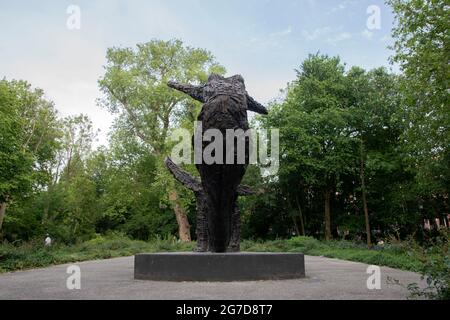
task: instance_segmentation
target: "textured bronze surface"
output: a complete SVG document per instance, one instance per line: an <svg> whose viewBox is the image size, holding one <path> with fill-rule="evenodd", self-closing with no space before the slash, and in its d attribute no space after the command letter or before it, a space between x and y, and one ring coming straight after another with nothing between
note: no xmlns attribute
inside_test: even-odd
<svg viewBox="0 0 450 320"><path fill-rule="evenodd" d="M249 129L247 111L252 111L267 115L267 110L247 94L243 78L239 75L227 78L212 73L206 84L199 86L180 84L173 82L167 83L170 87L185 93L204 104L198 118L202 125L201 132L195 132L203 138L203 133L211 129L219 130L223 137L223 158L219 163L207 164L202 161L196 165L202 181L199 181L176 166L169 158L165 163L176 179L195 193L197 202L198 219L197 223L198 251L224 252L229 251L239 251L240 235L240 213L237 201L238 195L248 195L248 187L239 187L249 162L249 138L245 136L238 137L233 141L234 147L234 163L230 164L226 162L227 150L226 131L230 129L236 130L241 129L245 131ZM237 151L238 139L242 139L245 146L245 163L238 163ZM202 140L202 152L210 143Z"/></svg>

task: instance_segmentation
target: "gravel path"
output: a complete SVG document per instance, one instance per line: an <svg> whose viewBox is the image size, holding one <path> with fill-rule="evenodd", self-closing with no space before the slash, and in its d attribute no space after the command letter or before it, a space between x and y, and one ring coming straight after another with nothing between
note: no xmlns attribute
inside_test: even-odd
<svg viewBox="0 0 450 320"><path fill-rule="evenodd" d="M74 263L81 268L81 290L68 290L66 284L67 279L70 275L66 273L69 264L12 273L0 274L0 299L156 299L160 300L173 299L177 300L214 299L227 300L254 299L258 300L271 299L368 299L372 300L407 299L407 290L397 285L387 284L387 276L400 280L405 285L414 282L422 283L418 274L385 267L381 267L381 289L369 290L366 283L370 274L366 273L369 265L321 257L305 256L307 278L296 280L233 282L228 283L174 282L160 282L133 280L134 257L130 257Z"/></svg>

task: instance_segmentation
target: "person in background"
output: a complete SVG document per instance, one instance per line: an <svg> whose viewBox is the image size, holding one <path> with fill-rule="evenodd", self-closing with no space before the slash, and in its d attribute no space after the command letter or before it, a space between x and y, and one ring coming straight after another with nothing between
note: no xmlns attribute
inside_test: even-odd
<svg viewBox="0 0 450 320"><path fill-rule="evenodd" d="M52 240L49 235L47 232L46 237L44 241L45 246L47 247L51 246L52 242Z"/></svg>

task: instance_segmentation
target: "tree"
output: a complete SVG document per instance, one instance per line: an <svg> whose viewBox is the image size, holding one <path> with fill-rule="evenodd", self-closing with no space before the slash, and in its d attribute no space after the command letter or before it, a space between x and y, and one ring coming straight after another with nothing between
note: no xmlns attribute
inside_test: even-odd
<svg viewBox="0 0 450 320"><path fill-rule="evenodd" d="M401 221L404 226L416 221L411 213L411 222L402 220L404 215L399 213L407 211L411 205L410 198L412 193L398 202L399 190L408 190L404 187L411 183L410 175L405 172L400 136L403 130L403 124L397 113L401 106L401 97L398 84L400 78L381 68L366 72L363 68L354 67L346 71L338 58L314 55L303 62L298 78L287 87L285 100L272 105L268 119L261 119L263 126L280 128L281 139L280 148L281 155L278 182L272 187L284 201L276 205L291 213L293 228L296 234L316 234L318 229L325 227L325 238L329 239L334 231L342 236L360 237L365 235L369 248L372 243L372 224L387 231L391 228L394 221ZM282 210L278 207L271 210Z"/></svg>
<svg viewBox="0 0 450 320"><path fill-rule="evenodd" d="M320 192L324 215L325 237L328 241L332 236L332 215L331 211L333 197L338 191L341 179L350 172L355 159L352 148L352 142L347 124L347 94L345 83L344 67L338 58L331 58L319 55L311 55L301 64L301 69L297 71L297 79L288 87L286 101L279 107L271 110L266 126L278 127L282 136L281 149L280 153L282 157L280 164L280 183L285 186L286 192L291 194L291 202L296 203L298 199L296 193L308 186L314 187L314 194ZM321 199L315 195L316 201Z"/></svg>
<svg viewBox="0 0 450 320"><path fill-rule="evenodd" d="M176 220L165 199L165 189L160 187L156 181L158 177L157 157L149 152L147 148L139 142L136 137L130 135L119 127L114 130L111 137L109 149L97 153L89 162L90 171L101 191L101 199L102 213L97 225L97 231L102 233L111 230L122 231L133 239L148 240L157 236L173 234L177 229Z"/></svg>
<svg viewBox="0 0 450 320"><path fill-rule="evenodd" d="M92 150L92 143L96 136L90 119L83 114L75 116L69 116L59 120L61 133L58 139L58 148L51 166L47 169L51 178L45 190L38 195L43 199L43 206L42 223L47 230L51 230L53 234L59 234L62 239L73 243L79 238L93 233L98 211L96 184L87 168L87 163L91 156ZM57 224L63 224L65 228L62 233Z"/></svg>
<svg viewBox="0 0 450 320"><path fill-rule="evenodd" d="M369 72L357 67L353 67L348 72L346 78L349 95L349 124L357 145L359 166L358 172L362 204L365 221L367 246L372 247L371 232L368 198L369 191L376 192L374 186L367 183L375 179L384 181L386 177L381 174L388 172L392 175L394 168L398 169L399 165L398 157L392 157L399 145L399 138L401 131L401 123L395 120L395 115L400 106L400 96L397 83L399 77L388 73L382 68L375 69Z"/></svg>
<svg viewBox="0 0 450 320"><path fill-rule="evenodd" d="M449 28L450 14L447 1L441 0L426 1L422 0L405 1L401 0L390 0L386 2L392 6L396 19L396 24L393 31L395 53L391 61L399 64L404 76L401 83L401 90L404 94L403 107L400 111L406 122L405 130L403 136L404 146L408 156L410 170L416 173L416 178L422 198L429 198L437 212L442 211L449 211L448 194L450 171L450 155L448 146L450 145L450 115L449 108L450 94L449 90L450 84L450 33Z"/></svg>
<svg viewBox="0 0 450 320"><path fill-rule="evenodd" d="M214 57L208 51L183 46L180 40L163 41L153 40L147 43L138 44L136 49L128 48L110 48L107 53L107 62L105 75L99 80L100 87L105 96L99 103L113 113L119 114L119 123L139 138L141 143L147 147L148 152L151 152L159 158L160 173L164 168L162 161L167 152L168 134L185 110L192 107L192 101L167 87L166 83L171 79L181 83L200 83L206 81L209 73L224 73L225 69L215 62ZM168 192L178 223L180 240L185 241L190 241L190 235L189 224L185 209L181 206L178 192L174 187L170 187Z"/></svg>

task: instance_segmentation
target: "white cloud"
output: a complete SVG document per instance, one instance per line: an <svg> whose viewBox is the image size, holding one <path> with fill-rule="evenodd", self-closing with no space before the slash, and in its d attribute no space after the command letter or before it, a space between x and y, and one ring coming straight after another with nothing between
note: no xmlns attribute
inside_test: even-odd
<svg viewBox="0 0 450 320"><path fill-rule="evenodd" d="M278 32L270 33L269 36L272 37L279 37L286 36L292 33L293 30L291 26L290 26L286 29Z"/></svg>
<svg viewBox="0 0 450 320"><path fill-rule="evenodd" d="M99 42L96 35L91 33L92 38L84 37L83 30L71 32L61 27L61 29L48 29L46 33L49 39L53 39L51 44L43 41L45 37L33 33L30 39L35 39L33 52L28 51L25 44L15 43L4 53L4 57L9 58L7 63L1 63L2 75L9 79L25 79L34 87L38 87L43 89L48 99L54 101L55 105L61 116L75 115L82 113L88 115L93 122L95 128L101 130L98 144L107 144L107 134L113 118L108 112L97 106L95 100L100 96L97 81L104 71L102 67L105 63L106 48Z"/></svg>
<svg viewBox="0 0 450 320"><path fill-rule="evenodd" d="M392 39L393 38L389 35L387 35L383 36L381 39L380 37L380 42L386 43L391 41Z"/></svg>
<svg viewBox="0 0 450 320"><path fill-rule="evenodd" d="M357 0L344 0L336 6L331 8L329 12L327 13L332 13L343 10L352 5L356 4L359 1Z"/></svg>
<svg viewBox="0 0 450 320"><path fill-rule="evenodd" d="M365 30L361 32L361 36L369 40L373 38L374 33L366 29Z"/></svg>
<svg viewBox="0 0 450 320"><path fill-rule="evenodd" d="M243 73L246 83L248 93L259 102L266 105L275 98L277 98L280 94L280 89L286 88L288 82L294 80L296 75L293 70L281 70L278 72L272 73L270 77L267 77L265 70L260 72Z"/></svg>
<svg viewBox="0 0 450 320"><path fill-rule="evenodd" d="M346 11L357 14L355 1L342 0L325 3L321 0L295 1L290 8L287 4L279 14L295 13L297 20L282 20L283 25L278 29L262 32L268 26L256 18L253 11L248 13L244 10L234 13L222 6L220 11L202 1L192 1L187 5L180 5L180 10L173 10L175 5L167 5L165 1L141 1L137 4L131 5L122 0L103 0L81 4L82 22L80 31L70 32L65 29L66 17L65 4L47 6L41 10L15 11L0 10L0 21L9 27L0 31L0 77L28 79L34 86L43 88L49 99L54 100L62 115L76 114L82 112L88 114L94 122L94 126L102 129L101 142L106 142L106 133L113 117L106 111L96 106L95 100L100 94L97 83L104 70L106 48L114 45L129 46L155 38L167 39L176 37L183 39L187 45L202 47L212 51L227 68L235 73L243 73L254 96L263 103L276 96L280 87L284 87L288 79L295 78L295 73L290 73L307 51L321 48L325 44L331 45L342 44L340 50L349 63L359 64L364 50L355 54L348 40L353 37L362 40L363 23L359 28L346 17ZM375 32L371 40L381 44L368 54L368 64L383 63L383 58L378 58L385 47L382 42L389 43L393 39ZM335 15L343 15L345 27L336 25L340 21L328 16L326 11L333 7L339 10ZM303 41L290 41L298 32ZM267 17L278 12L267 12ZM225 27L230 21L234 21L233 25ZM317 42L304 45L306 41ZM292 8L296 3L300 8ZM279 74L283 69L286 74Z"/></svg>
<svg viewBox="0 0 450 320"><path fill-rule="evenodd" d="M302 33L303 37L307 39L308 40L314 40L318 38L331 32L331 28L329 27L323 27L315 29L311 32L310 32L307 30L303 30Z"/></svg>
<svg viewBox="0 0 450 320"><path fill-rule="evenodd" d="M253 45L251 46L256 46L254 45L264 48L270 48L270 47L274 48L279 46L279 42L274 39L267 38L261 39L263 38L253 37L255 38L251 38L249 42Z"/></svg>
<svg viewBox="0 0 450 320"><path fill-rule="evenodd" d="M262 38L258 37L255 37L251 38L249 42L253 45L257 45L261 47L267 48L270 47L278 47L279 45L279 41L278 43L277 38L285 37L291 34L293 30L291 26L290 25L287 29L277 32L271 33L266 36Z"/></svg>
<svg viewBox="0 0 450 320"><path fill-rule="evenodd" d="M0 48L0 76L9 79L25 79L34 87L42 88L48 99L53 101L60 116L76 115L82 113L88 115L92 121L95 129L101 129L96 145L107 144L107 135L114 118L108 111L96 105L96 101L101 95L97 82L104 72L106 49L112 45L131 46L140 41L146 41L154 37L182 37L187 31L172 11L157 3L149 4L146 8L130 6L127 13L135 18L132 24L121 20L111 21L111 17L117 17L123 8L119 1L110 1L106 6L104 2L98 1L88 5L81 5L81 29L71 31L66 28L66 8L61 6L60 15L55 16L47 12L48 20L38 20L39 16L27 14L14 17L0 13L0 22L4 16L5 23L15 26L15 33L0 30L1 43ZM92 19L99 11L103 14Z"/></svg>
<svg viewBox="0 0 450 320"><path fill-rule="evenodd" d="M340 42L352 38L352 34L348 32L340 32L343 28L341 27L334 29L334 30L329 27L323 27L315 29L311 33L307 30L303 30L302 32L302 36L306 39L310 41L318 39L327 37L325 41L326 42L330 44L335 45Z"/></svg>

